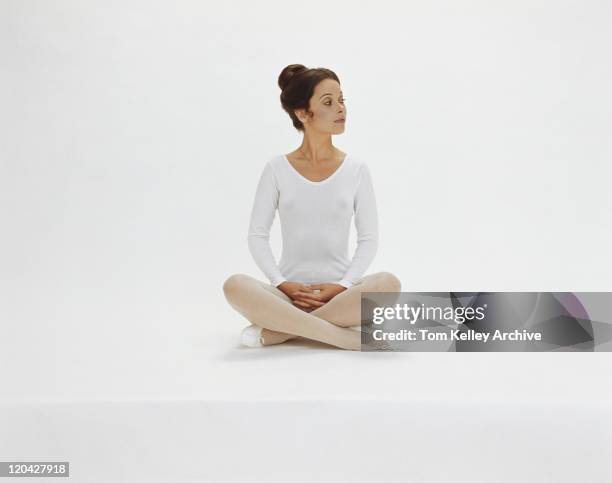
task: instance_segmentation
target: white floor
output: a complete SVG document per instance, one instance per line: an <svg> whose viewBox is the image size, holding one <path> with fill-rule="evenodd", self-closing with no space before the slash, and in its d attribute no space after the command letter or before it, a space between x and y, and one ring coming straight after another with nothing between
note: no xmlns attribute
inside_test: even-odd
<svg viewBox="0 0 612 483"><path fill-rule="evenodd" d="M5 460L29 455L37 460L70 460L70 480L93 482L127 481L316 481L523 482L610 482L612 475L609 456L612 413L609 406L593 403L546 403L531 401L508 403L416 400L392 401L342 400L325 399L293 401L217 401L118 403L89 403L23 406L2 410L3 442L0 450Z"/></svg>
<svg viewBox="0 0 612 483"><path fill-rule="evenodd" d="M195 325L138 340L135 327L112 339L103 330L77 345L78 332L65 339L58 337L53 359L19 358L22 364L7 373L0 415L0 452L3 461L70 461L72 481L309 481L315 478L326 481L509 482L612 482L612 464L609 455L612 444L612 356L608 353L361 353L338 350L322 344L300 341L259 349L242 348L237 341L242 322L226 314L214 330ZM4 355L11 356L11 348L6 344Z"/></svg>

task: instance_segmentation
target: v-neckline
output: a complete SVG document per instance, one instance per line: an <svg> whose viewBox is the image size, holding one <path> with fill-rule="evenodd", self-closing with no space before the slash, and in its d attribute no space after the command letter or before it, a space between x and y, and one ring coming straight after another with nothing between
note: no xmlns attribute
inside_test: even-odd
<svg viewBox="0 0 612 483"><path fill-rule="evenodd" d="M285 154L283 154L283 157L287 163L290 169L300 178L306 182L311 184L318 185L323 184L327 182L336 176L343 168L346 163L347 159L349 156L347 153L344 158L338 167L331 175L324 179L319 181L314 181L309 179L304 176L294 167Z"/></svg>

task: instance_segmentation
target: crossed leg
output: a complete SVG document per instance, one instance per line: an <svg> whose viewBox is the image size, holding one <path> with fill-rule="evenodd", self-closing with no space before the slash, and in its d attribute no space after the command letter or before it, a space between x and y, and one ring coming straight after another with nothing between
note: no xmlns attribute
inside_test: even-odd
<svg viewBox="0 0 612 483"><path fill-rule="evenodd" d="M234 274L225 281L223 289L226 298L232 307L255 325L263 327L264 343L278 343L299 336L315 340L346 349L359 350L361 341L360 333L348 328L360 325L360 308L361 292L397 292L402 288L399 279L389 272L379 272L364 277L352 286L329 301L323 306L309 312L295 306L290 298L277 288L244 274Z"/></svg>

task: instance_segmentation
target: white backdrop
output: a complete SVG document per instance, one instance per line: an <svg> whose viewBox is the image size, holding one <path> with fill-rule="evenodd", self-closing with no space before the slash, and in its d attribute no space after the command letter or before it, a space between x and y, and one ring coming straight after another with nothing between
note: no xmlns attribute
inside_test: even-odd
<svg viewBox="0 0 612 483"><path fill-rule="evenodd" d="M225 302L221 286L229 274L240 272L263 278L247 251L247 223L258 177L269 157L294 150L302 140L280 106L277 76L289 62L333 69L340 77L348 111L345 133L333 139L338 148L368 161L378 198L381 244L370 271L390 270L402 280L404 290L612 291L611 155L612 65L611 4L597 1L506 1L375 2L366 7L356 2L260 2L0 1L0 324L1 399L8 400L143 397L170 397L189 394L198 373L190 362L200 356L198 342L216 336L223 345L245 325ZM273 249L280 256L280 232L277 218L273 230Z"/></svg>

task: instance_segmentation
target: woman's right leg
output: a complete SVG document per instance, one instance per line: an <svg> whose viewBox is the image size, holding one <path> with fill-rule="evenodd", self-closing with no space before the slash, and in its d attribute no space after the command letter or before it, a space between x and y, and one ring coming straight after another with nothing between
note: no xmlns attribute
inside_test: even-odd
<svg viewBox="0 0 612 483"><path fill-rule="evenodd" d="M260 281L246 274L234 274L224 282L223 289L226 298L232 307L255 325L274 331L297 335L345 349L352 350L361 350L361 334L353 330L337 326L323 319L313 316L267 290Z"/></svg>
<svg viewBox="0 0 612 483"><path fill-rule="evenodd" d="M262 328L261 335L263 345L275 345L300 337L293 334L289 334L284 332L274 331L266 328ZM260 285L271 293L287 303L292 305L292 299L279 289L269 283L265 283L260 281ZM298 306L302 310L307 310Z"/></svg>

